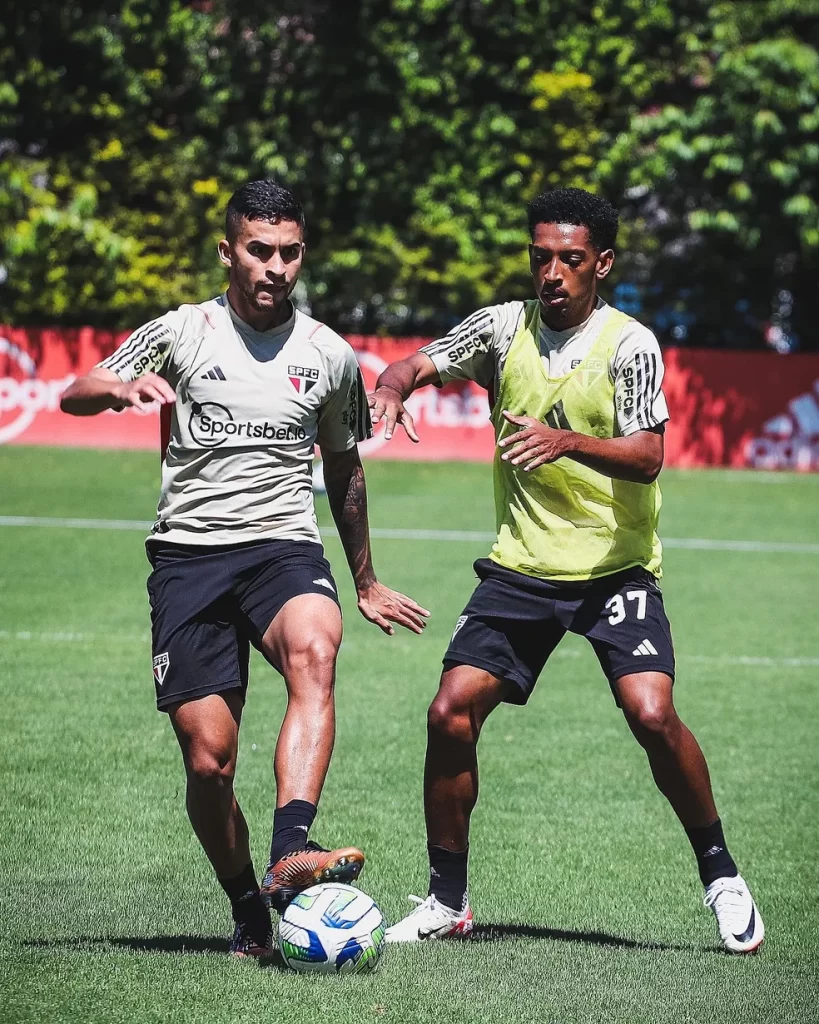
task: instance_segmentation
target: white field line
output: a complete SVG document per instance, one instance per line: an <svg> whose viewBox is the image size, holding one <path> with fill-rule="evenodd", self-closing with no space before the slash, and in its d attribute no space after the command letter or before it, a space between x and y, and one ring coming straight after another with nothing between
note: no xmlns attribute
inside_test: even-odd
<svg viewBox="0 0 819 1024"><path fill-rule="evenodd" d="M123 634L77 631L62 631L10 630L0 629L0 641L35 642L50 644L90 644L107 642L118 644L149 644L150 632ZM755 666L777 668L806 668L819 667L819 657L775 657L721 654L712 656L678 654L679 660L704 664L742 666ZM559 648L553 656L560 658L575 658L581 656L581 651L573 648Z"/></svg>
<svg viewBox="0 0 819 1024"><path fill-rule="evenodd" d="M764 553L819 554L819 543L797 542L770 542L766 541L696 538L676 538L664 537L663 544L666 549L711 550ZM23 516L0 516L0 527L28 527L114 530L148 532L153 525L152 521ZM495 540L495 534L487 531L467 531L393 528L371 528L370 532L373 539L424 541L487 543ZM323 535L335 538L336 532L331 528L322 530Z"/></svg>

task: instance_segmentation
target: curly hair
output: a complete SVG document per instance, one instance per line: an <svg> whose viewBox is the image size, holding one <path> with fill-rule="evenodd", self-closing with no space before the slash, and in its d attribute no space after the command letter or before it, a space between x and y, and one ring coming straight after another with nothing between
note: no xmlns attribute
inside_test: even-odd
<svg viewBox="0 0 819 1024"><path fill-rule="evenodd" d="M585 190L577 188L565 188L544 192L529 202L527 208L529 228L532 235L536 226L541 223L560 223L584 226L588 229L591 244L599 252L615 248L619 221L618 211L610 202Z"/></svg>
<svg viewBox="0 0 819 1024"><path fill-rule="evenodd" d="M289 220L297 222L304 231L305 221L303 206L294 194L273 179L262 179L248 182L233 193L228 203L226 214L226 236L230 241L237 235L241 219L266 221L277 224L280 220Z"/></svg>

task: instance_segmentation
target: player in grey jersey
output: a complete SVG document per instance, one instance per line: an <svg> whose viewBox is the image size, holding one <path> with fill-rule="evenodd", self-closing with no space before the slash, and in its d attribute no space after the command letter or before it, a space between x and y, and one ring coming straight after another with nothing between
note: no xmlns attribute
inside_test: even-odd
<svg viewBox="0 0 819 1024"><path fill-rule="evenodd" d="M312 499L311 467L315 443L321 448L329 502L353 577L362 614L390 635L395 622L419 634L429 612L376 580L371 560L364 475L356 444L370 435L369 412L355 355L343 338L294 308L289 299L305 254L303 208L290 192L271 181L255 181L238 190L230 200L219 257L230 273L227 294L198 305L184 305L139 328L107 359L67 388L61 404L64 411L78 416L159 403L169 430L156 525L146 544L153 571L148 579L157 706L168 713L181 748L187 776L187 807L191 823L229 899L236 925L231 951L239 955L264 955L271 947L270 905L280 910L296 892L320 880L353 881L365 858L354 846L327 851L307 840L331 757L335 727L333 690L342 623L335 583L321 546ZM260 889L252 864L246 823L233 791L241 716L247 684L250 643L284 676L289 701L274 755L277 794L270 862Z"/></svg>

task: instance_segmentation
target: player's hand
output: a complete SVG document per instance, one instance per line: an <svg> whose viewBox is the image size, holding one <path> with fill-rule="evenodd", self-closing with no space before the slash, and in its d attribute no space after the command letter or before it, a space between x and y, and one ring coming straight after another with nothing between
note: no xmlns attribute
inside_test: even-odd
<svg viewBox="0 0 819 1024"><path fill-rule="evenodd" d="M368 395L368 404L370 408L372 421L375 425L383 419L385 423L385 431L384 436L387 441L392 438L397 423L403 426L409 438L417 444L420 440L416 432L413 418L405 407L400 393L392 388L383 386Z"/></svg>
<svg viewBox="0 0 819 1024"><path fill-rule="evenodd" d="M516 416L504 410L503 415L506 420L519 428L517 432L499 441L499 447L505 450L500 458L517 466L522 465L527 472L545 464L553 462L568 453L570 431L555 429L529 416Z"/></svg>
<svg viewBox="0 0 819 1024"><path fill-rule="evenodd" d="M114 396L121 408L130 407L140 409L155 403L162 405L175 403L176 395L173 389L163 378L154 373L148 373L131 382L124 382L114 388Z"/></svg>
<svg viewBox="0 0 819 1024"><path fill-rule="evenodd" d="M376 581L368 587L358 591L358 607L362 615L369 621L377 625L387 634L391 636L395 632L392 623L396 623L417 634L422 633L426 625L425 619L430 615L429 611L423 608L410 598Z"/></svg>

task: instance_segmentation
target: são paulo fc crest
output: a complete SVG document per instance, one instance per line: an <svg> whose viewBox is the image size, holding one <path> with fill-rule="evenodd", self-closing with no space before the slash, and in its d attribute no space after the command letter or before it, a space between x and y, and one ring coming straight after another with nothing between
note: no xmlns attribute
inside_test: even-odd
<svg viewBox="0 0 819 1024"><path fill-rule="evenodd" d="M314 368L296 366L290 365L288 368L288 376L291 383L297 392L306 395L317 384L319 377L319 370Z"/></svg>
<svg viewBox="0 0 819 1024"><path fill-rule="evenodd" d="M157 686L161 688L167 672L169 664L169 654L166 652L155 656L153 659L153 673Z"/></svg>

